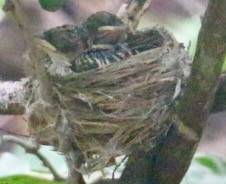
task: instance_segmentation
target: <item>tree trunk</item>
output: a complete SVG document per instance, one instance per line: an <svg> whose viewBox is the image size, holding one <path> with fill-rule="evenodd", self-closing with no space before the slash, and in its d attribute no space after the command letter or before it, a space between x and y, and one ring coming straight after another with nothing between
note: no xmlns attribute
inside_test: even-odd
<svg viewBox="0 0 226 184"><path fill-rule="evenodd" d="M204 17L199 35L196 53L195 56L192 67L192 73L189 79L187 89L178 107L180 124L183 122L184 128L196 134L198 139L190 139L183 135L183 131L179 130L175 125L170 128L167 134L154 149L147 153L143 153L133 154L130 158L120 180L124 183L124 182L136 184L142 183L153 184L157 184L180 183L186 173L198 143L201 137L204 126L209 114L218 82L218 81L225 55L226 37L226 1L222 0L210 0Z"/></svg>

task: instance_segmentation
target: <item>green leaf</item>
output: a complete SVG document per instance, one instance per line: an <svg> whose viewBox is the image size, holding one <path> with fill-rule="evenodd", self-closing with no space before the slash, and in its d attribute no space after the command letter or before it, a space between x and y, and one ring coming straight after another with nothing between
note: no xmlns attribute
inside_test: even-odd
<svg viewBox="0 0 226 184"><path fill-rule="evenodd" d="M25 176L21 175L22 176L14 176L10 177L0 178L0 184L64 184L64 182L57 182L51 181L35 178L29 176Z"/></svg>
<svg viewBox="0 0 226 184"><path fill-rule="evenodd" d="M64 4L68 2L70 0L39 0L39 2L41 6L44 10L51 11L53 12L56 11L61 8Z"/></svg>
<svg viewBox="0 0 226 184"><path fill-rule="evenodd" d="M204 156L202 157L198 157L196 158L197 162L204 166L209 168L210 169L215 173L217 174L222 172L221 171L219 167L218 168L218 164L210 157L206 157Z"/></svg>

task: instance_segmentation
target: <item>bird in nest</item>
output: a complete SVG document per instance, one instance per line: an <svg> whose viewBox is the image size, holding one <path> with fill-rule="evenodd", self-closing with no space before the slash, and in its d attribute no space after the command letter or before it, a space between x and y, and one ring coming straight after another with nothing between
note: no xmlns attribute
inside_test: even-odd
<svg viewBox="0 0 226 184"><path fill-rule="evenodd" d="M139 147L147 147L148 150L158 135L165 131L165 119L169 116L168 109L178 95L182 91L180 89L189 73L189 67L186 62L190 61L182 44L177 43L174 39L168 32L163 29L153 29L131 33L123 24L121 20L114 15L106 12L98 12L87 19L80 27L72 25L65 25L48 30L40 36L54 47L48 50L50 61L48 58L46 64L51 70L57 68L51 63L55 59L61 63L65 58L69 58L69 65L72 72L80 74L67 77L55 78L51 78L54 89L52 94L54 102L57 106L48 108L43 105L38 95L33 95L39 103L30 106L33 113L31 117L35 132L39 139L43 139L47 129L53 127L52 131L60 130L56 136L57 141L63 149L59 148L65 155L69 155L68 150L74 147L78 147L82 151L86 158L90 158L96 161L92 156L99 155L105 161L101 162L101 167L105 166L109 158L124 154L131 153ZM116 71L113 75L110 67L106 67L115 62L114 67L117 66ZM122 62L129 59L131 65L116 65L116 63ZM140 52L144 59L140 61L137 55ZM74 140L73 144L66 140L69 138ZM105 66L107 70L93 70L103 68ZM68 149L63 148L70 143ZM94 163L91 167L98 168ZM45 125L38 122L47 122ZM55 53L59 53L56 58ZM60 113L59 117L55 115Z"/></svg>
<svg viewBox="0 0 226 184"><path fill-rule="evenodd" d="M164 37L156 30L148 30L136 33L135 35L129 31L128 27L124 25L122 21L116 15L106 12L99 12L92 15L83 23L81 27L73 25L65 25L50 29L43 33L42 38L47 41L51 44L59 51L65 54L69 58L71 65L71 69L75 72L82 72L93 69L97 68L101 68L106 66L111 63L125 60L132 56L144 51L158 47L162 45L164 41Z"/></svg>

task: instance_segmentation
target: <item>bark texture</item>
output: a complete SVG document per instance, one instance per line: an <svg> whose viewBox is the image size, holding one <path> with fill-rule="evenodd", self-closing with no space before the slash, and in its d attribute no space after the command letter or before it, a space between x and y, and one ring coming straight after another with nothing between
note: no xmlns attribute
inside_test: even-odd
<svg viewBox="0 0 226 184"><path fill-rule="evenodd" d="M222 0L210 0L205 14L199 36L196 52L192 69L192 73L188 83L187 89L178 107L179 116L178 121L183 122L183 127L179 128L175 126L172 126L167 135L155 148L148 153L141 153L132 155L120 180L122 181L129 180L127 183L146 183L157 184L180 183L189 166L195 150L202 134L202 132L209 114L218 82L218 81L225 55L226 21L226 1ZM182 134L188 130L191 132L196 133L198 139L190 139Z"/></svg>

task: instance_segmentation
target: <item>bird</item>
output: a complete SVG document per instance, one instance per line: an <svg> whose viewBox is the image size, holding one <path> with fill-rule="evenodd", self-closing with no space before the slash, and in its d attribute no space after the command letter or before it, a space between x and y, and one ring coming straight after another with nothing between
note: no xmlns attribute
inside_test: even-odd
<svg viewBox="0 0 226 184"><path fill-rule="evenodd" d="M69 52L78 53L76 54L83 52L84 50L89 48L92 43L91 39L87 31L81 27L80 27L73 25L62 25L64 26L59 26L48 30L44 32L42 36L39 36L43 39L47 41L55 47L56 47L56 49L64 53L71 53Z"/></svg>
<svg viewBox="0 0 226 184"><path fill-rule="evenodd" d="M127 58L136 53L131 51L125 41L126 35L122 21L113 14L106 12L99 12L90 16L80 27L73 25L65 25L56 27L48 30L43 33L40 37L47 41L51 44L60 52L66 55L69 59L71 63L71 69L75 72L81 72L89 70L96 68L105 66L110 63L122 60ZM118 32L119 29L123 32Z"/></svg>
<svg viewBox="0 0 226 184"><path fill-rule="evenodd" d="M94 43L97 44L113 44L119 41L122 41L126 39L127 34L129 30L125 24L124 26L124 24L120 18L119 18L114 14L108 12L102 11L103 12L98 12L90 16L82 25L85 29L87 29L92 38Z"/></svg>
<svg viewBox="0 0 226 184"><path fill-rule="evenodd" d="M123 154L128 155L137 149L148 150L154 145L158 138L171 126L164 122L171 115L169 109L181 91L181 86L185 84L186 72L183 66L189 60L183 46L177 42L163 29L154 28L133 33L124 31L121 37L114 36L115 32L109 29L109 38L101 37L99 30L109 22L110 26L124 26L118 19L114 25L110 19L117 19L115 15L103 12L94 14L83 23L80 27L73 25L65 25L48 30L40 36L53 45L53 48L46 47L46 52L50 54L48 59L52 60L51 53L65 55L70 58L70 66L65 64L63 67L69 67L75 74L54 77L55 71L61 61L57 56L57 61L47 62L47 76L51 81L53 91L50 95L54 103L46 107L46 103L43 105L38 92L43 90L34 90L35 103L29 105L33 113L34 129L40 125L41 129L36 131L42 132L50 128L56 134L52 141L60 151L73 160L73 148L76 147L84 154L85 161L83 166L91 170L99 169L106 165L110 159ZM91 23L93 22L96 27L92 28ZM128 63L120 65L124 61ZM102 17L104 22L99 21ZM94 23L96 19L99 24ZM40 88L41 84L36 87ZM136 56L138 53L142 55Z"/></svg>
<svg viewBox="0 0 226 184"><path fill-rule="evenodd" d="M141 52L161 46L164 40L163 36L159 32L157 29L152 29L143 31L139 31L134 34L134 33L129 32L125 25L123 23L120 18L113 14L108 12L102 11L103 12L98 12L90 16L80 27L73 25L65 25L50 29L44 32L41 37L47 41L55 47L59 51L65 54L69 57L70 62L72 71L78 73L87 71L92 69L105 67L111 63L123 61L134 55Z"/></svg>
<svg viewBox="0 0 226 184"><path fill-rule="evenodd" d="M42 38L49 42L54 46L60 51L65 53L72 52L80 53L79 52L89 48L94 44L96 45L101 44L105 45L106 44L113 44L123 40L126 35L127 30L126 30L124 25L122 21L118 18L114 14L106 12L99 12L90 16L82 25L83 26L67 25L59 26L48 30L43 33L41 37Z"/></svg>

